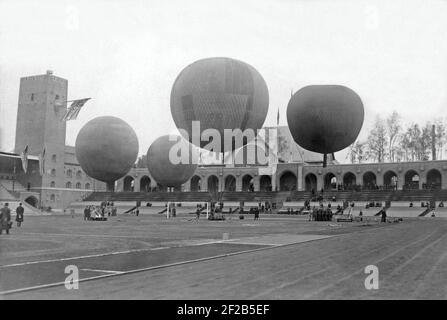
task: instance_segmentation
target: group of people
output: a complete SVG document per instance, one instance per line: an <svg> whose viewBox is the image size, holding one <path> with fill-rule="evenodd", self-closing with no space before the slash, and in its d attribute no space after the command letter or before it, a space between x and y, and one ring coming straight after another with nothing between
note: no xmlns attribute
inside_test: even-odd
<svg viewBox="0 0 447 320"><path fill-rule="evenodd" d="M9 234L9 230L10 230L12 226L11 217L11 211L9 207L9 203L5 203L3 207L0 210L0 234L2 234L4 229L6 232L6 234ZM18 207L16 209L16 217L17 227L21 227L21 225L24 220L24 209L22 205L22 203L20 203Z"/></svg>
<svg viewBox="0 0 447 320"><path fill-rule="evenodd" d="M253 207L255 208L250 208L249 213L254 215L254 220L259 220L260 208L258 207ZM261 207L261 211L262 210L265 208Z"/></svg>
<svg viewBox="0 0 447 320"><path fill-rule="evenodd" d="M311 209L310 202L306 201L303 210L309 211L309 221L331 221L334 215L344 215L346 210L346 215L349 219L353 219L354 217L353 213L354 209L354 203L346 202L343 207L338 204L334 213L332 210L332 206L329 202L325 208L324 202L320 202L318 209L314 205ZM358 215L361 222L363 219L363 213L361 209Z"/></svg>
<svg viewBox="0 0 447 320"><path fill-rule="evenodd" d="M103 219L107 216L109 217L112 216L116 216L117 214L117 208L115 207L113 202L107 202L105 201L100 204L100 206L93 206L95 205L86 206L84 210L84 220Z"/></svg>
<svg viewBox="0 0 447 320"><path fill-rule="evenodd" d="M226 220L223 214L224 204L223 202L211 202L209 207L208 218L210 220ZM273 209L269 203L264 204L259 203L258 207L251 207L249 210L249 214L253 214L254 220L259 220L260 213L267 213ZM198 221L202 212L206 209L208 204L206 204L203 207L201 204L197 204L196 211L196 220ZM240 206L239 208L234 211L234 212L239 211L240 217L243 216L244 211L244 207ZM228 214L234 213L232 208L229 208Z"/></svg>
<svg viewBox="0 0 447 320"><path fill-rule="evenodd" d="M309 221L331 221L333 216L333 214L330 203L325 209L323 203L320 203L320 206L317 208L314 207L310 212L309 215Z"/></svg>

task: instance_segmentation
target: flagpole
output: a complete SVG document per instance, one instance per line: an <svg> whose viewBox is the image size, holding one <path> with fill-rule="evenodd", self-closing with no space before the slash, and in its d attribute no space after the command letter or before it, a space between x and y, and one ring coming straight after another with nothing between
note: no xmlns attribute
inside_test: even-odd
<svg viewBox="0 0 447 320"><path fill-rule="evenodd" d="M88 99L89 100L93 98L83 98L85 99L80 99L68 100L62 101L57 103L65 103L72 102L80 100Z"/></svg>

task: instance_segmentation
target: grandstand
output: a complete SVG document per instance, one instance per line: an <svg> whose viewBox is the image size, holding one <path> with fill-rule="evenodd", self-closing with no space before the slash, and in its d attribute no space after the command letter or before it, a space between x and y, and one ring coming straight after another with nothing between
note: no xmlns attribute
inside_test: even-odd
<svg viewBox="0 0 447 320"><path fill-rule="evenodd" d="M126 212L138 206L141 214L148 213L159 213L170 201L179 204L177 213L191 213L195 212L197 204L202 204L210 202L223 202L227 213L241 206L247 210L258 205L268 203L273 204L273 213L287 213L289 209L296 212L304 207L305 201L310 201L312 206L318 205L317 196L308 191L285 191L275 192L262 191L258 192L94 192L90 194L82 201L73 202L68 208L80 213L88 205L97 205L104 201L112 201L121 213ZM447 190L365 190L361 191L329 191L318 194L325 203L330 203L334 211L337 206L346 207L348 202L354 204L353 216L358 216L361 210L364 216L376 216L382 207L386 207L388 217L417 217L430 216L432 209L426 207L427 202L438 207L440 202L447 200ZM447 209L437 207L436 216L447 216Z"/></svg>
<svg viewBox="0 0 447 320"><path fill-rule="evenodd" d="M83 200L87 201L145 201L152 202L156 201L173 202L198 202L221 201L260 201L283 202L289 202L293 201L302 202L313 199L311 192L303 191L285 191L275 192L261 191L259 192L217 192L213 193L209 192L93 192ZM321 194L324 200L332 200L333 196L337 201L363 202L372 201L397 201L418 202L443 201L447 200L447 190L364 190L359 192L355 191L328 191Z"/></svg>

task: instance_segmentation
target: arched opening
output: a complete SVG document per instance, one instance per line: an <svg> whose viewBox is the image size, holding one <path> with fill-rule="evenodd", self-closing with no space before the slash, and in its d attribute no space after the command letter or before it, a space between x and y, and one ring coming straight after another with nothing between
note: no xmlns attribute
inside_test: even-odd
<svg viewBox="0 0 447 320"><path fill-rule="evenodd" d="M85 189L90 189L90 183L86 183L85 185Z"/></svg>
<svg viewBox="0 0 447 320"><path fill-rule="evenodd" d="M37 207L38 205L38 200L37 198L33 196L30 196L25 199L25 201L26 203L34 207ZM54 201L53 199L52 201Z"/></svg>
<svg viewBox="0 0 447 320"><path fill-rule="evenodd" d="M351 189L356 186L357 181L356 183L356 178L355 174L351 172L348 172L344 174L343 179L343 185L345 189Z"/></svg>
<svg viewBox="0 0 447 320"><path fill-rule="evenodd" d="M134 178L130 176L126 176L124 179L123 184L123 191L131 192L134 191Z"/></svg>
<svg viewBox="0 0 447 320"><path fill-rule="evenodd" d="M252 176L248 175L245 175L242 179L242 191L254 191L253 183L253 179Z"/></svg>
<svg viewBox="0 0 447 320"><path fill-rule="evenodd" d="M296 190L296 186L297 180L296 175L289 171L283 173L280 178L280 191L289 191Z"/></svg>
<svg viewBox="0 0 447 320"><path fill-rule="evenodd" d="M376 180L377 182L376 176L373 172L369 171L363 175L363 189L372 190L377 189L377 185Z"/></svg>
<svg viewBox="0 0 447 320"><path fill-rule="evenodd" d="M81 189L81 184L82 183L78 182L76 184L76 189Z"/></svg>
<svg viewBox="0 0 447 320"><path fill-rule="evenodd" d="M384 180L384 185L385 189L397 189L398 179L398 178L397 174L393 171L390 170L385 173L383 178Z"/></svg>
<svg viewBox="0 0 447 320"><path fill-rule="evenodd" d="M314 193L317 189L317 178L315 174L311 173L310 173L306 175L305 180L305 190L308 191L312 191L313 189Z"/></svg>
<svg viewBox="0 0 447 320"><path fill-rule="evenodd" d="M227 191L233 192L236 191L236 178L234 176L230 175L229 175L225 178L225 183L224 190Z"/></svg>
<svg viewBox="0 0 447 320"><path fill-rule="evenodd" d="M270 176L266 175L262 175L260 178L260 191L272 191L272 181Z"/></svg>
<svg viewBox="0 0 447 320"><path fill-rule="evenodd" d="M418 173L414 170L410 170L405 173L405 180L404 189L419 189L419 182L420 178Z"/></svg>
<svg viewBox="0 0 447 320"><path fill-rule="evenodd" d="M195 175L191 180L190 190L194 192L198 192L201 191L201 178L199 176Z"/></svg>
<svg viewBox="0 0 447 320"><path fill-rule="evenodd" d="M207 184L207 190L210 192L218 192L219 181L217 177L215 175L211 175L208 179Z"/></svg>
<svg viewBox="0 0 447 320"><path fill-rule="evenodd" d="M70 189L72 186L71 182L67 182L66 184L66 188Z"/></svg>
<svg viewBox="0 0 447 320"><path fill-rule="evenodd" d="M151 191L150 188L151 180L148 176L144 175L140 180L140 191L143 192L147 192Z"/></svg>
<svg viewBox="0 0 447 320"><path fill-rule="evenodd" d="M337 179L335 175L333 173L329 172L324 177L324 188L325 190L329 190L336 189L337 187Z"/></svg>
<svg viewBox="0 0 447 320"><path fill-rule="evenodd" d="M55 186L55 182L53 181L51 181L50 186L52 188L56 187Z"/></svg>
<svg viewBox="0 0 447 320"><path fill-rule="evenodd" d="M432 169L427 172L426 183L426 188L431 189L441 189L442 183L442 176L440 172L436 169Z"/></svg>

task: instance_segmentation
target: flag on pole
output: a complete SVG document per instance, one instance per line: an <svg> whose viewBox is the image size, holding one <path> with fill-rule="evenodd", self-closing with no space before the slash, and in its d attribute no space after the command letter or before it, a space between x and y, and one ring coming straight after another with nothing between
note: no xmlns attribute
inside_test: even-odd
<svg viewBox="0 0 447 320"><path fill-rule="evenodd" d="M39 167L40 175L43 176L45 172L45 147L44 147L42 152L39 156Z"/></svg>
<svg viewBox="0 0 447 320"><path fill-rule="evenodd" d="M28 159L28 145L27 145L24 150L21 154L22 166L24 172L27 173Z"/></svg>
<svg viewBox="0 0 447 320"><path fill-rule="evenodd" d="M92 99L90 98L83 98L85 99L81 99L73 100L73 101L62 119L62 121L64 121L75 120L77 117L80 111L80 110L88 100Z"/></svg>

